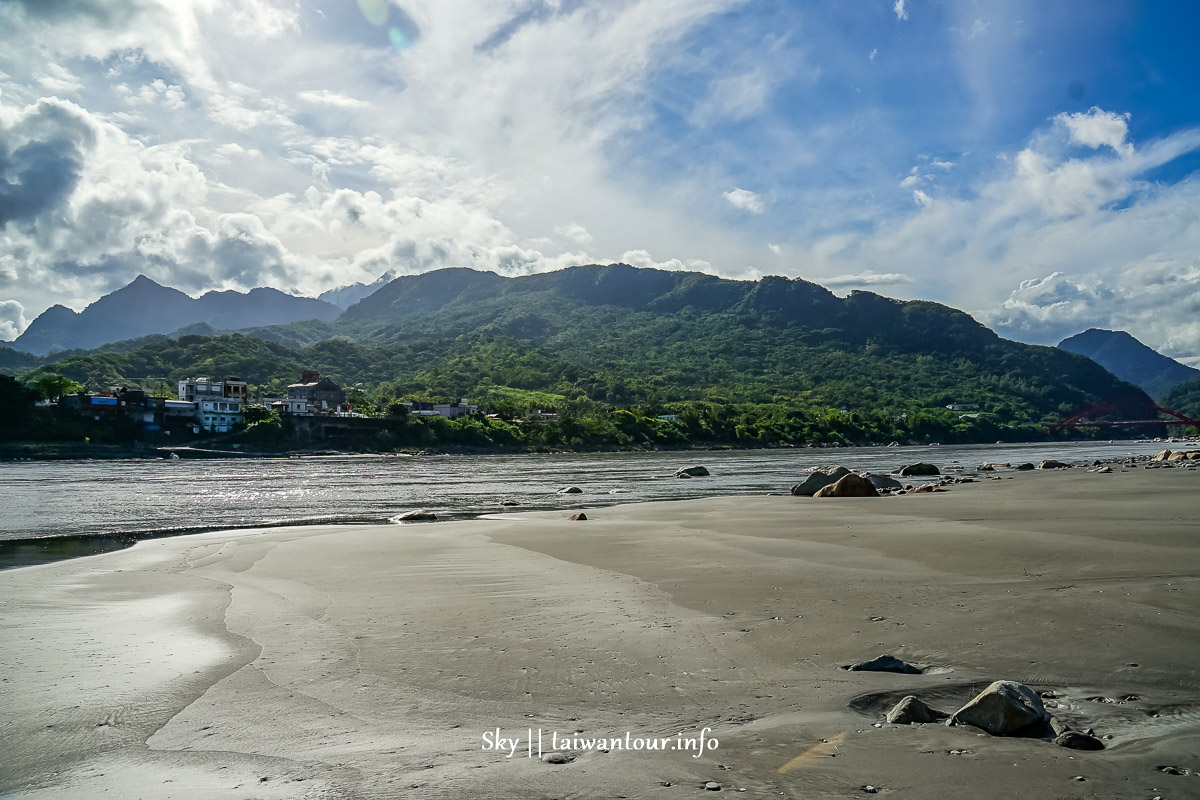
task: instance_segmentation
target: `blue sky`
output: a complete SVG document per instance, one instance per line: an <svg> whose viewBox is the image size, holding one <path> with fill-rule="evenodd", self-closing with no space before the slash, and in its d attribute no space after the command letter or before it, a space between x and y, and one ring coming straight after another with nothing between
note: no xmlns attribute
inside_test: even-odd
<svg viewBox="0 0 1200 800"><path fill-rule="evenodd" d="M0 339L10 338L52 302L79 308L141 273L189 292L266 285L307 294L395 273L464 265L514 275L611 260L749 279L775 273L818 281L840 292L862 289L960 306L1013 339L1048 343L1092 326L1122 328L1183 361L1200 363L1200 71L1186 41L1200 13L1185 2L797 2L702 0L5 0L0 12Z"/></svg>

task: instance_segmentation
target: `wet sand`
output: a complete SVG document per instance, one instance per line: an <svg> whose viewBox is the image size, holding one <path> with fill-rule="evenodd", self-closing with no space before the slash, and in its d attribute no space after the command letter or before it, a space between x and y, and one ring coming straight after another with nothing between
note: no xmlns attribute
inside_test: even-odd
<svg viewBox="0 0 1200 800"><path fill-rule="evenodd" d="M756 797L859 797L868 785L891 797L1200 798L1200 775L1163 773L1162 766L1200 774L1200 471L1179 468L1096 474L1078 469L955 486L947 493L863 500L763 496L590 508L587 522L570 522L564 513L517 513L498 519L416 525L313 527L213 533L144 542L124 551L0 573L0 795L24 798L706 797L705 782ZM1058 694L1051 712L1107 738L1104 752L1073 751L1034 739L995 738L966 727L878 725L891 701L911 693L948 712L997 678ZM574 751L571 764L550 764L527 756L526 731L589 737L717 737L715 751ZM886 653L929 667L924 675L848 672L839 667ZM521 742L514 756L483 749L483 733L497 729Z"/></svg>

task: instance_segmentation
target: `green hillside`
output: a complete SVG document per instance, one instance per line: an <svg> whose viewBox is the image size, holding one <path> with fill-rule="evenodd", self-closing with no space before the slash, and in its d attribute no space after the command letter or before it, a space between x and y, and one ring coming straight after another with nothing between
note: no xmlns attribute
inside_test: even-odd
<svg viewBox="0 0 1200 800"><path fill-rule="evenodd" d="M305 369L315 369L352 389L358 408L382 412L398 398L433 400L466 397L513 415L548 407L594 415L625 407L639 420L669 413L708 419L708 434L755 442L883 439L981 441L1030 436L1029 426L1091 404L1150 402L1145 394L1083 357L1054 348L1025 345L1002 339L960 311L930 302L898 301L862 291L843 299L810 282L769 277L755 283L614 265L581 267L520 278L456 269L398 278L351 308L334 323L300 323L221 336L157 337L141 346L111 345L106 352L78 353L25 373L27 381L51 371L93 388L111 384L139 384L153 390L192 375L239 375L267 394L279 393ZM979 405L971 415L946 410L950 403Z"/></svg>

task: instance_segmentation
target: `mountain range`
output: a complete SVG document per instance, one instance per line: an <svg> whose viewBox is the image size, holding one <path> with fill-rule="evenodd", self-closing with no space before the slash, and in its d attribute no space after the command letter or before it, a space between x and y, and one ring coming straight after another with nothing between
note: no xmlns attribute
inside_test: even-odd
<svg viewBox="0 0 1200 800"><path fill-rule="evenodd" d="M1159 353L1141 342L1127 332L1098 329L1090 329L1059 342L1058 348L1087 356L1121 379L1140 387L1153 398L1161 398L1177 385L1200 377L1200 370L1189 367Z"/></svg>
<svg viewBox="0 0 1200 800"><path fill-rule="evenodd" d="M42 355L61 350L90 349L113 342L154 334L170 333L186 326L204 323L216 329L234 330L255 326L284 324L309 319L331 321L339 315L341 309L323 300L293 296L271 288L257 288L245 293L233 291L213 291L196 298L140 275L130 284L99 299L80 312L56 304L37 317L11 345L16 350Z"/></svg>
<svg viewBox="0 0 1200 800"><path fill-rule="evenodd" d="M344 384L392 385L397 395L495 398L536 395L541 401L588 400L614 405L706 401L889 412L972 403L994 418L1021 425L1096 402L1147 403L1150 398L1089 359L1055 348L1006 341L961 311L927 301L901 301L862 291L843 297L803 279L769 277L756 281L734 281L703 274L612 265L583 266L514 278L464 268L397 277L355 303L333 321L306 320L244 328L242 336L177 336L108 346L108 353L82 354L42 366L89 385L184 377L190 374L237 374L258 385L285 385L299 368L314 368Z"/></svg>

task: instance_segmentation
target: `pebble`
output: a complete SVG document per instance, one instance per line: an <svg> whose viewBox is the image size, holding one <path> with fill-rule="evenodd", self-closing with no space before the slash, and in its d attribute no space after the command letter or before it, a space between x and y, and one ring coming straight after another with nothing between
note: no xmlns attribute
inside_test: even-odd
<svg viewBox="0 0 1200 800"><path fill-rule="evenodd" d="M709 781L704 785L704 789L708 791L716 791L718 792L722 790L722 788L720 784L714 781Z"/></svg>

